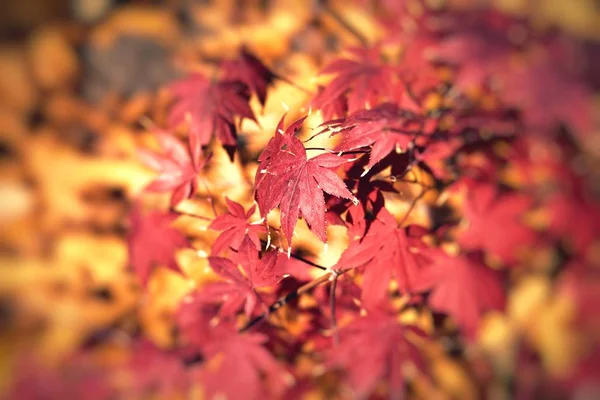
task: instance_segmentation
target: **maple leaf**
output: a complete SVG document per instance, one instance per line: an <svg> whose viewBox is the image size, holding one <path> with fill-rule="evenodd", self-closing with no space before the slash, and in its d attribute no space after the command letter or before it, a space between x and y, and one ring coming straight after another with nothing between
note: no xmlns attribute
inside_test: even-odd
<svg viewBox="0 0 600 400"><path fill-rule="evenodd" d="M236 60L229 60L222 64L223 80L228 81L240 81L246 84L257 97L262 105L265 105L267 93L267 88L277 76L259 60L256 56L249 52L246 48L242 48L240 58Z"/></svg>
<svg viewBox="0 0 600 400"><path fill-rule="evenodd" d="M389 398L404 398L406 372L411 370L407 368L410 364L418 370L423 370L424 362L418 348L406 337L412 334L418 337L425 337L423 333L415 327L401 325L393 318L388 316L368 314L370 315L356 319L340 331L340 345L334 348L328 365L342 367L346 374L346 380L355 391L352 397L359 398L367 398L380 382L386 382Z"/></svg>
<svg viewBox="0 0 600 400"><path fill-rule="evenodd" d="M177 249L189 247L187 239L176 229L171 226L172 222L179 216L173 213L165 213L157 211L151 211L145 214L142 211L140 206L136 205L130 215L130 228L127 240L128 244L129 262L142 284L146 285L152 269L156 266L164 266L175 271L180 271L174 254Z"/></svg>
<svg viewBox="0 0 600 400"><path fill-rule="evenodd" d="M210 324L211 321L217 314L218 309L216 305L207 303L200 291L196 291L185 296L180 303L175 318L176 323L182 338L186 345L190 346L194 350L201 349L204 344L210 341L213 337L221 334L221 328L226 328L230 327L222 322L215 327Z"/></svg>
<svg viewBox="0 0 600 400"><path fill-rule="evenodd" d="M591 245L598 240L600 233L600 207L596 199L586 186L586 180L571 171L562 171L560 179L560 189L546 199L545 205L549 210L549 231L555 235L562 238L573 247L576 253L584 254Z"/></svg>
<svg viewBox="0 0 600 400"><path fill-rule="evenodd" d="M350 58L337 59L320 71L320 75L335 74L335 78L322 89L312 101L312 106L318 109L326 109L334 104L339 104L342 96L346 96L348 111L353 112L363 108L367 105L373 105L379 103L381 99L389 96L390 83L393 79L392 70L380 61L380 50L376 47L372 49L354 48L349 50ZM332 110L340 110L337 105Z"/></svg>
<svg viewBox="0 0 600 400"><path fill-rule="evenodd" d="M211 248L211 252L213 256L217 256L221 253L230 249L237 250L246 235L259 251L260 247L260 240L257 234L266 232L266 228L262 225L248 222L248 220L254 213L256 206L254 205L246 212L239 203L226 199L228 211L229 213L216 217L208 227L210 229L223 231L216 239Z"/></svg>
<svg viewBox="0 0 600 400"><path fill-rule="evenodd" d="M158 153L143 149L138 150L139 157L144 164L155 170L160 172L159 176L145 188L146 190L157 192L167 192L172 191L171 200L171 206L174 207L183 200L191 197L197 192L197 175L207 160L201 160L201 147L193 135L189 135L189 143L187 148L176 138L172 135L162 130L158 130L154 132L163 152Z"/></svg>
<svg viewBox="0 0 600 400"><path fill-rule="evenodd" d="M482 313L491 310L503 310L505 302L505 290L503 286L502 275L488 267L473 256L449 256L441 250L431 254L431 264L423 274L423 280L431 283L433 290L428 300L429 304L434 310L446 313L454 318L457 323L469 339L474 339Z"/></svg>
<svg viewBox="0 0 600 400"><path fill-rule="evenodd" d="M441 40L433 50L436 58L449 64L460 66L454 84L464 91L483 84L493 75L509 68L510 54L516 48L510 43L507 32L480 27L479 29L453 34Z"/></svg>
<svg viewBox="0 0 600 400"><path fill-rule="evenodd" d="M384 103L372 109L357 111L341 123L335 122L328 124L333 131L332 135L340 134L344 137L336 150L344 152L364 147L371 146L370 158L366 169L370 169L376 164L393 151L403 152L414 139L421 134L419 126L412 113L405 110L392 103Z"/></svg>
<svg viewBox="0 0 600 400"><path fill-rule="evenodd" d="M242 275L236 263L226 258L220 257L208 257L211 268L230 283L215 283L203 288L202 295L209 299L225 299L221 309L221 314L226 315L234 314L243 305L246 316L251 316L257 305L262 303L255 289L263 287L269 287L279 282L283 277L278 271L278 251L268 251L259 259L255 244L246 235L239 246L238 259L247 276Z"/></svg>
<svg viewBox="0 0 600 400"><path fill-rule="evenodd" d="M504 78L504 88L502 95L506 102L515 105L521 109L523 118L530 128L541 130L544 134L553 128L559 123L566 123L580 135L587 134L592 126L592 93L583 81L560 70L552 58L539 56L526 67L509 71Z"/></svg>
<svg viewBox="0 0 600 400"><path fill-rule="evenodd" d="M281 213L281 226L289 244L291 244L293 234L297 221L300 216L304 217L310 229L323 242L327 241L325 226L325 204L323 192L336 196L349 199L356 199L346 187L342 180L332 169L345 163L349 160L327 153L308 159L304 145L291 132L296 131L301 120L291 125L286 132L278 130L259 159L261 163L257 172L263 176L257 179L256 188L257 202L262 216L266 217L268 212L278 206Z"/></svg>
<svg viewBox="0 0 600 400"><path fill-rule="evenodd" d="M422 269L429 263L426 247L419 239L408 236L405 230L397 227L397 221L384 207L377 215L376 219L370 226L366 235L361 239L351 238L351 243L341 256L335 266L340 269L347 269L365 266L362 297L365 305L377 305L385 296L391 280L394 276L402 292L413 292L423 290L428 287L421 278Z"/></svg>
<svg viewBox="0 0 600 400"><path fill-rule="evenodd" d="M499 194L495 185L482 183L470 188L467 194L464 210L464 217L469 223L469 228L461 233L457 239L464 248L473 250L482 249L508 263L514 261L516 254L516 250L533 244L536 238L535 232L521 221L522 214L532 207L532 199L525 195L517 193L509 193Z"/></svg>
<svg viewBox="0 0 600 400"><path fill-rule="evenodd" d="M190 377L184 366L180 354L174 351L165 351L157 347L152 343L146 340L142 340L135 343L132 350L133 354L127 366L132 376L132 385L125 397L134 398L141 398L146 397L151 394L160 398L172 398L186 393L191 385Z"/></svg>
<svg viewBox="0 0 600 400"><path fill-rule="evenodd" d="M92 400L103 400L118 397L116 391L111 383L109 371L93 363L89 356L76 356L71 359L65 360L59 365L48 366L40 360L35 361L33 356L29 354L18 354L13 372L15 376L11 386L6 388L3 396L8 399L33 400L66 398L84 398Z"/></svg>
<svg viewBox="0 0 600 400"><path fill-rule="evenodd" d="M241 335L232 333L215 339L204 346L204 354L207 360L195 373L202 382L206 398L211 399L223 397L231 400L242 399L256 400L268 398L279 398L287 386L286 381L287 371L277 363L270 353L261 346L268 338L260 334L249 334Z"/></svg>
<svg viewBox="0 0 600 400"><path fill-rule="evenodd" d="M206 146L214 135L229 152L231 158L237 142L237 138L235 121L236 117L257 121L249 104L250 95L248 86L244 83L239 81L222 81L212 82L203 75L196 73L184 79L174 83L169 87L175 98L175 102L169 112L168 119L170 126L175 127L187 121L190 135L193 135L200 146Z"/></svg>

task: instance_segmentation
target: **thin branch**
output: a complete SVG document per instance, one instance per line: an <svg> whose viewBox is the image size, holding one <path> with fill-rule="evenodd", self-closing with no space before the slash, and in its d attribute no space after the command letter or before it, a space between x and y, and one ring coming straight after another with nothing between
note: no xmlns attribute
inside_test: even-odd
<svg viewBox="0 0 600 400"><path fill-rule="evenodd" d="M211 192L209 188L207 183L203 180L201 180L208 194L208 199L207 199L210 204L215 218L218 216L216 210L214 203L213 197Z"/></svg>
<svg viewBox="0 0 600 400"><path fill-rule="evenodd" d="M183 211L177 210L174 208L170 208L170 212L171 211L180 215L183 215L192 217L204 220L211 221L212 221L212 219L207 217Z"/></svg>
<svg viewBox="0 0 600 400"><path fill-rule="evenodd" d="M328 269L307 259L299 255L291 253L290 256L291 257L295 259L305 263L311 266L324 271ZM261 245L266 246L268 242L264 240L261 239ZM277 248L277 247L271 244L269 245L273 248Z"/></svg>
<svg viewBox="0 0 600 400"><path fill-rule="evenodd" d="M412 200L410 205L404 216L402 220L400 221L399 226L402 226L406 221L415 207L417 203L425 194L428 190L431 190L429 188L423 187L419 195Z"/></svg>
<svg viewBox="0 0 600 400"><path fill-rule="evenodd" d="M297 89L306 93L306 94L313 95L313 91L310 90L294 82L290 79L279 74L273 71L271 71L273 78L284 82Z"/></svg>
<svg viewBox="0 0 600 400"><path fill-rule="evenodd" d="M322 1L321 3L323 11L330 15L335 21L347 31L355 37L363 46L367 47L369 44L369 42L365 36L354 27L345 20L341 15L328 4L328 1Z"/></svg>
<svg viewBox="0 0 600 400"><path fill-rule="evenodd" d="M337 284L338 279L340 275L335 270L331 277L330 294L330 301L331 319L333 335L333 342L335 346L339 345L340 340L339 335L336 314L336 308L335 295Z"/></svg>
<svg viewBox="0 0 600 400"><path fill-rule="evenodd" d="M310 291L321 284L328 282L333 273L329 272L316 279L302 286L295 291L287 294L279 299L269 307L267 311L261 314L248 322L244 327L239 330L240 333L247 331L265 320L272 313L276 311L301 295Z"/></svg>

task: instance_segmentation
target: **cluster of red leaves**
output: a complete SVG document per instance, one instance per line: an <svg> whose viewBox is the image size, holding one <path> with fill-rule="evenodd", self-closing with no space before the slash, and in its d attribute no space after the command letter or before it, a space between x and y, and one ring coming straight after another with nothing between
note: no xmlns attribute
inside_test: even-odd
<svg viewBox="0 0 600 400"><path fill-rule="evenodd" d="M305 121L303 117L285 127L283 118L261 155L255 179L255 198L263 221L250 223L254 211L227 199L228 213L215 218L208 228L221 231L208 258L211 268L223 280L202 286L187 297L177 317L186 352L199 359L182 373L200 381L209 398L223 393L229 399L274 397L311 389L310 383L293 369L298 350L307 342L316 343L327 371L337 371L359 399L383 390L392 398L402 398L415 374L429 374L420 345L457 334L463 344L476 339L482 316L490 310L503 311L513 272L528 274L527 251L541 247L561 249L563 260L550 272L552 278L576 291L597 280L588 254L600 234L600 209L593 197L588 177L577 168L578 143L590 132L589 95L584 81L570 70L564 54L576 44L550 33L538 34L523 22L489 11L470 13L424 13L410 30L388 20L389 38L382 44L350 50L349 56L334 60L320 72L331 80L320 88L310 104L325 117L320 134L341 135L338 147L309 159L304 145L296 136ZM171 206L195 195L197 175L204 164L202 150L214 137L234 156L237 125L241 119L256 120L248 102L253 95L264 105L268 86L277 76L244 49L239 59L223 64L216 80L195 73L171 86L175 100L168 119L172 128L186 123L189 137L188 149L167 132L155 132L163 153L142 152L144 161L161 173L147 190L172 192ZM348 229L349 244L336 265L314 284L340 279L357 290L338 290L317 299L312 322L295 338L284 337L263 319L305 290L284 292L292 279L298 288L307 281L303 271L291 272L288 259L293 253L294 228L301 217L320 241L327 242L326 223L344 224ZM132 215L129 261L144 284L153 266L162 265L177 270L173 252L188 243L170 224L174 216L153 211L145 215L137 208ZM420 184L423 193L444 191L463 195L463 205L430 206L431 223L428 227L406 224L408 214L399 220L386 208L386 195L397 194L392 182L403 179L414 168L430 176L432 184ZM398 311L391 306L390 286L393 281L409 308L426 309L454 324L440 324L429 334L397 320ZM282 234L287 240L288 255L260 243L275 228L266 226L267 213L279 208ZM333 342L329 333L331 298L352 321L339 329L333 320ZM527 212L550 210L547 230L526 223ZM469 93L475 86L484 97L496 99L491 107ZM504 177L515 170L523 177L520 185L511 184ZM583 307L594 293L582 290L575 306ZM590 375L579 372L568 378L570 388ZM392 44L404 49L394 60L384 50ZM550 149L558 156L539 159L539 148ZM542 182L534 177L541 171L552 178ZM458 247L451 255L445 249L450 242ZM554 382L538 381L541 391ZM260 321L261 334L249 332ZM404 7L395 7L397 22ZM273 303L280 293L287 296Z"/></svg>

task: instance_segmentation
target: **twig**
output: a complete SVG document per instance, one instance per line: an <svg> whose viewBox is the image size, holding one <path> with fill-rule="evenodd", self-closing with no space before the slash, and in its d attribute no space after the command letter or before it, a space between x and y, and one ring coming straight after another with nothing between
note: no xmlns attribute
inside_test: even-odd
<svg viewBox="0 0 600 400"><path fill-rule="evenodd" d="M290 256L295 259L305 263L309 265L324 271L328 269L307 259L299 255L291 253ZM261 244L265 246L268 242L261 239ZM275 248L277 247L271 244L270 245L271 247Z"/></svg>
<svg viewBox="0 0 600 400"><path fill-rule="evenodd" d="M211 192L207 184L204 180L201 180L208 194L208 201L210 204L215 218L218 216L216 210L214 203L213 197Z"/></svg>
<svg viewBox="0 0 600 400"><path fill-rule="evenodd" d="M335 295L337 284L338 277L341 275L335 270L331 277L330 296L329 301L330 299L331 320L333 335L333 342L335 346L339 345L340 340L339 335L336 314L336 308Z"/></svg>
<svg viewBox="0 0 600 400"><path fill-rule="evenodd" d="M301 295L310 291L314 288L328 281L332 274L330 271L320 277L302 286L295 291L287 294L279 299L268 308L267 312L261 314L250 321L242 328L238 331L241 333L246 331L257 325L263 321L272 313L276 311Z"/></svg>
<svg viewBox="0 0 600 400"><path fill-rule="evenodd" d="M174 208L170 208L170 212L171 211L178 214L192 217L204 220L211 221L212 221L212 219L207 217L195 214L177 210Z"/></svg>
<svg viewBox="0 0 600 400"><path fill-rule="evenodd" d="M400 221L399 226L402 226L406 221L410 215L417 203L425 194L430 189L426 187L422 187L422 189L418 196L414 198L411 202L411 203L402 220Z"/></svg>
<svg viewBox="0 0 600 400"><path fill-rule="evenodd" d="M369 45L369 42L366 37L350 24L335 10L328 4L327 0L321 2L322 10L328 14L340 25L350 33L365 47Z"/></svg>
<svg viewBox="0 0 600 400"><path fill-rule="evenodd" d="M276 79L284 82L297 89L306 93L306 94L313 95L314 93L308 89L294 82L290 79L279 74L273 71L271 71L272 76Z"/></svg>

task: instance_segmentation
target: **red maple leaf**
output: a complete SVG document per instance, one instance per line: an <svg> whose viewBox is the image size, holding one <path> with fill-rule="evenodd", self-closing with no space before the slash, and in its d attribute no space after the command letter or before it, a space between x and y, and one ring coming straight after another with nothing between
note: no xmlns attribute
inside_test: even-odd
<svg viewBox="0 0 600 400"><path fill-rule="evenodd" d="M239 81L222 81L212 82L203 75L196 73L171 85L170 89L176 99L168 115L169 125L175 127L187 121L190 133L201 146L207 145L213 136L219 139L221 143L232 155L237 143L236 124L236 117L245 118L256 121L255 117L249 105L250 94L248 86L244 83Z"/></svg>
<svg viewBox="0 0 600 400"><path fill-rule="evenodd" d="M430 305L434 310L446 313L452 317L470 339L474 338L478 328L481 315L490 310L503 310L505 302L505 292L501 273L488 267L474 257L462 256L451 257L442 251L438 251L431 255L433 259L431 265L423 275L423 280L432 283L433 291L428 300Z"/></svg>
<svg viewBox="0 0 600 400"><path fill-rule="evenodd" d="M258 400L269 398L278 398L286 388L286 377L287 371L274 359L270 353L261 346L268 338L260 334L249 334L241 335L232 333L217 338L205 345L203 354L208 359L203 365L194 371L202 383L206 398L211 399L217 398Z"/></svg>
<svg viewBox="0 0 600 400"><path fill-rule="evenodd" d="M254 55L243 47L239 59L226 61L222 66L223 76L223 80L228 81L240 81L246 84L257 97L263 106L266 102L267 88L277 76L268 68Z"/></svg>
<svg viewBox="0 0 600 400"><path fill-rule="evenodd" d="M343 198L354 199L354 197L346 187L341 178L331 170L349 161L333 154L327 153L308 159L304 145L291 132L297 130L300 122L296 121L285 133L279 129L269 143L260 159L261 163L257 174L264 175L256 180L256 196L261 214L264 218L269 211L278 206L281 212L281 227L290 245L297 220L300 216L304 217L311 230L321 241L326 242L325 202L323 192Z"/></svg>
<svg viewBox="0 0 600 400"><path fill-rule="evenodd" d="M575 172L563 169L554 172L559 189L545 200L545 205L549 210L549 231L567 242L576 253L584 254L593 243L598 241L600 234L600 205L590 189L589 184L592 178L585 176L580 176Z"/></svg>
<svg viewBox="0 0 600 400"><path fill-rule="evenodd" d="M357 111L341 123L334 121L329 126L333 131L332 135L340 134L344 137L336 150L347 151L369 146L371 147L370 157L367 169L371 168L394 150L401 152L405 151L410 143L421 134L420 127L412 114L392 103L384 103L372 109Z"/></svg>
<svg viewBox="0 0 600 400"><path fill-rule="evenodd" d="M522 222L522 214L532 207L532 199L525 195L517 193L499 193L495 185L489 184L479 184L469 189L464 209L464 217L469 223L469 228L459 235L458 241L464 248L472 250L484 250L508 263L514 261L517 249L532 245L535 241L536 236L534 231Z"/></svg>
<svg viewBox="0 0 600 400"><path fill-rule="evenodd" d="M130 229L128 235L128 242L129 262L142 284L146 285L152 269L156 266L164 266L175 271L180 271L175 259L175 251L180 248L190 247L187 239L176 229L171 226L172 222L179 216L173 213L165 213L157 211L151 211L145 214L142 211L140 206L136 205L130 215Z"/></svg>
<svg viewBox="0 0 600 400"><path fill-rule="evenodd" d="M312 101L312 106L318 109L326 109L333 104L339 104L343 95L346 99L349 113L362 109L367 105L375 105L390 95L390 84L393 80L391 68L381 62L380 49L376 47L372 49L354 48L349 50L350 58L337 59L320 71L320 75L335 74L335 78L326 85ZM337 105L332 110L340 110ZM333 116L329 114L328 119Z"/></svg>
<svg viewBox="0 0 600 400"><path fill-rule="evenodd" d="M389 398L404 398L405 390L406 367L411 364L418 369L422 369L425 364L417 347L407 339L407 333L422 337L423 333L415 327L400 325L395 318L383 315L369 315L355 320L340 331L340 345L334 348L329 364L333 366L342 367L346 374L346 380L354 391L352 398L367 398L380 382L386 382Z"/></svg>
<svg viewBox="0 0 600 400"><path fill-rule="evenodd" d="M353 240L337 262L335 268L346 269L364 266L365 268L362 290L362 298L366 305L374 305L378 303L385 297L391 279L395 277L401 292L413 292L425 289L421 277L422 270L429 262L425 247L420 239L408 236L404 228L397 228L397 223L394 217L384 207L378 214L376 219L369 228L363 239Z"/></svg>
<svg viewBox="0 0 600 400"><path fill-rule="evenodd" d="M159 176L145 188L147 190L157 192L167 192L172 191L171 202L171 206L173 207L183 200L191 197L196 193L197 187L197 175L207 160L201 160L201 147L193 135L189 135L189 143L187 148L176 138L172 135L162 130L158 130L154 132L163 152L158 153L143 149L138 150L139 157L144 164L155 170L160 172Z"/></svg>
<svg viewBox="0 0 600 400"><path fill-rule="evenodd" d="M592 92L577 71L570 71L570 61L578 57L578 53L567 46L551 43L548 47L541 50L530 52L530 61L519 68L513 68L506 71L503 75L503 85L502 98L508 103L521 109L523 118L529 127L544 134L556 127L558 123L565 123L581 137L593 129L593 113Z"/></svg>
<svg viewBox="0 0 600 400"><path fill-rule="evenodd" d="M217 283L205 286L200 294L208 300L217 299L225 300L220 311L222 315L233 315L244 305L245 315L251 316L257 305L263 303L255 289L272 286L284 278L278 271L278 251L268 251L259 259L256 247L249 237L245 236L239 247L238 259L245 272L245 277L241 272L236 263L226 258L220 257L209 257L208 259L211 267L217 274L226 279L229 283Z"/></svg>
<svg viewBox="0 0 600 400"><path fill-rule="evenodd" d="M210 229L223 231L216 239L211 248L211 252L213 256L217 256L221 253L230 249L237 250L246 235L255 246L256 250L260 250L260 240L257 234L266 232L266 228L262 225L248 222L249 219L254 213L256 206L254 205L246 212L239 203L226 199L228 211L229 213L216 217L209 226Z"/></svg>
<svg viewBox="0 0 600 400"><path fill-rule="evenodd" d="M184 366L180 354L174 351L165 351L157 347L147 340L142 340L134 344L133 349L133 354L127 366L132 374L131 386L124 397L135 398L143 398L151 394L157 397L164 398L171 398L186 394L191 385L190 377Z"/></svg>

